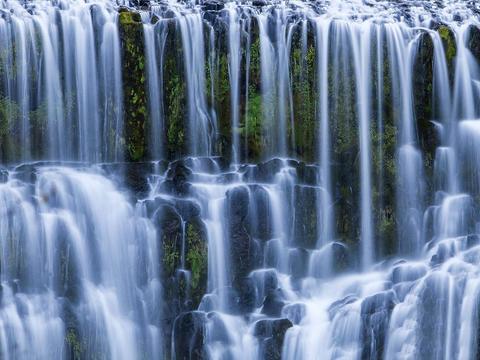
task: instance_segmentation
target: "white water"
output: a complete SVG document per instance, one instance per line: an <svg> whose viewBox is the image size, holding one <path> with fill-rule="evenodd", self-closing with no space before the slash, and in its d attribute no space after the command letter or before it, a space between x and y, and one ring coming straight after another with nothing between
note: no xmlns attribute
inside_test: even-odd
<svg viewBox="0 0 480 360"><path fill-rule="evenodd" d="M182 128L188 135L188 191L176 194L161 161L145 171L157 180L148 195L123 191L127 185L112 172L89 168L37 166L34 175L20 165L0 187L0 263L1 267L0 348L1 358L70 358L70 350L114 359L165 358L185 334L173 334L164 318L187 309L207 314L204 323L193 325L204 330L201 349L211 358L265 358L272 335L259 335L261 322L288 318L292 324L275 350L285 359L417 359L469 359L478 358L478 299L479 293L478 196L480 189L480 116L478 102L479 65L469 49L469 27L477 19L465 4L447 3L444 10L427 10L428 4L410 4L408 13L381 1L374 6L355 1L314 5L296 2L260 7L229 3L223 11L228 65L231 159L205 158L218 154L221 119L216 119L213 83L217 27L206 23L206 11L199 6L173 3L151 9L161 20L151 25L150 13L142 12L149 108L148 159L169 160L165 146L164 59L168 19L173 19L182 50L186 97ZM121 42L114 3L66 1L59 5L41 1L27 10L15 1L5 1L0 8L0 96L9 142L1 146L5 159L24 161L35 159L76 160L94 162L121 160L124 146ZM179 306L165 309L162 289L171 279L162 279L163 229L157 229L145 203L158 198L165 201L191 200L198 205L208 244L208 291L198 305L181 298ZM302 47L311 35L315 49L315 155L311 167L288 159L295 147L291 56L295 31L302 31ZM414 66L422 33L433 39L433 119L427 119L438 135L433 155L425 150L415 108ZM259 68L263 138L260 159L280 158L256 165L241 163L249 140L239 132L246 124L250 66ZM454 30L457 45L452 85L441 37L431 27L432 11ZM384 233L379 212L389 200L394 205L393 235ZM185 256L185 219L181 219L181 253L177 270L190 282ZM258 30L260 59L250 59L252 29ZM392 165L395 180L382 179ZM14 101L17 106L3 106L5 99ZM125 174L140 176L140 167ZM390 185L394 195L383 192Z"/></svg>

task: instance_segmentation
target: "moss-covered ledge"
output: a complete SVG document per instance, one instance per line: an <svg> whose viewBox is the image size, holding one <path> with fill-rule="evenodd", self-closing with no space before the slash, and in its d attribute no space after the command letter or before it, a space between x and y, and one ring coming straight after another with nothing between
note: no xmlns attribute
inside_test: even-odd
<svg viewBox="0 0 480 360"><path fill-rule="evenodd" d="M143 26L140 13L122 7L119 11L118 22L121 43L123 84L124 92L124 134L127 152L126 156L128 161L137 161L142 160L145 156L146 151L145 134L145 125L147 121L148 111L148 100L146 92L146 78Z"/></svg>

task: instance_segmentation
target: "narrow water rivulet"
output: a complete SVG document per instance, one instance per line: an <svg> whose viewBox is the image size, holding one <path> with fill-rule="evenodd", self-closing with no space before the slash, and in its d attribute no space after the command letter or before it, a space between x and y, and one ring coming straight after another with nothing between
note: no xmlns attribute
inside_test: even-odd
<svg viewBox="0 0 480 360"><path fill-rule="evenodd" d="M0 0L0 359L433 359L480 359L480 6L474 1L453 0L427 1L231 1L58 0L25 1Z"/></svg>

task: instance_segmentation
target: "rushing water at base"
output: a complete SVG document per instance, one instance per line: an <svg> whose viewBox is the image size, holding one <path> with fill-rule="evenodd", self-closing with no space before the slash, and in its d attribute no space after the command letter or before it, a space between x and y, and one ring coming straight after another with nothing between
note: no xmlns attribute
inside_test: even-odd
<svg viewBox="0 0 480 360"><path fill-rule="evenodd" d="M28 2L0 1L0 156L4 165L0 170L0 359L418 359L476 359L480 357L480 85L480 29L478 4L459 1L402 3L353 1L252 3L180 2L161 3L69 0Z"/></svg>

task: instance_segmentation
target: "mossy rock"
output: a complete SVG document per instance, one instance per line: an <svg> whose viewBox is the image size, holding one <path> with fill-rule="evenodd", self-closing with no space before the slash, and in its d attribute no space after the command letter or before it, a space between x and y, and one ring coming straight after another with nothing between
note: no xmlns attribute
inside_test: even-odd
<svg viewBox="0 0 480 360"><path fill-rule="evenodd" d="M188 143L186 137L188 131L186 121L188 119L187 104L187 93L184 62L184 57L181 32L176 19L168 20L165 46L163 70L163 82L165 121L167 148L169 159L176 159L187 154L187 147Z"/></svg>
<svg viewBox="0 0 480 360"><path fill-rule="evenodd" d="M186 247L185 266L191 272L190 283L190 292L194 307L197 307L202 297L206 292L207 288L208 272L208 244L206 228L201 219L197 217L191 220L185 224L185 235Z"/></svg>
<svg viewBox="0 0 480 360"><path fill-rule="evenodd" d="M438 27L437 31L442 41L444 49L448 67L450 77L450 81L453 82L455 60L457 52L457 46L455 33L453 31L450 27L444 24L442 24Z"/></svg>
<svg viewBox="0 0 480 360"><path fill-rule="evenodd" d="M289 127L289 143L293 145L292 153L298 158L308 162L313 162L316 157L316 136L317 131L316 110L317 93L316 88L316 70L317 56L315 46L315 37L312 24L308 23L304 25L296 27L292 37L292 48L290 54L290 74L293 98L293 112L294 124L293 128ZM302 26L307 26L306 36L304 38Z"/></svg>
<svg viewBox="0 0 480 360"><path fill-rule="evenodd" d="M145 130L145 126L148 116L148 103L147 92L143 26L139 12L121 9L119 13L118 22L122 50L122 54L124 105L124 118L125 124L124 131L128 160L133 161L138 161L144 159L146 153Z"/></svg>
<svg viewBox="0 0 480 360"><path fill-rule="evenodd" d="M480 30L477 26L473 25L470 25L468 29L468 47L472 53L472 55L478 60L476 61L480 61Z"/></svg>
<svg viewBox="0 0 480 360"><path fill-rule="evenodd" d="M432 123L435 113L433 98L434 66L434 46L432 38L427 32L423 32L418 43L419 48L415 59L412 76L414 97L413 97L417 131L420 144L419 145L423 152L425 163L426 178L430 180L433 176L433 161L438 143L434 124ZM433 191L433 183L427 187Z"/></svg>
<svg viewBox="0 0 480 360"><path fill-rule="evenodd" d="M80 335L75 328L70 328L66 330L65 339L65 346L66 350L67 358L73 360L80 360L85 358L85 345L81 340Z"/></svg>

